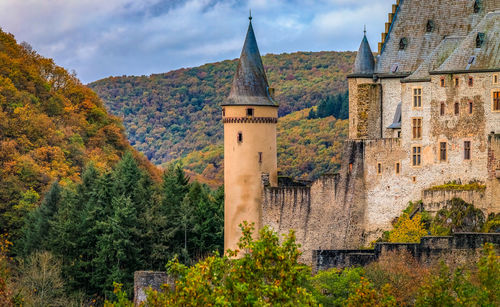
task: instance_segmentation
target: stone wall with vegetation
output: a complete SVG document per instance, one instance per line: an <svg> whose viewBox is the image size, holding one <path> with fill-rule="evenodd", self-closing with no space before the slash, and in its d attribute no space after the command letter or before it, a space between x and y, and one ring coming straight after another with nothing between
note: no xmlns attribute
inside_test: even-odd
<svg viewBox="0 0 500 307"><path fill-rule="evenodd" d="M498 254L500 251L500 233L457 233L451 236L435 237L423 237L420 243L377 243L374 249L364 250L314 250L313 255L314 271L325 270L331 268L343 268L353 266L365 265L392 251L407 251L420 262L427 263L431 263L442 259L448 264L464 264L470 261L479 259L481 250L485 243L493 243Z"/></svg>

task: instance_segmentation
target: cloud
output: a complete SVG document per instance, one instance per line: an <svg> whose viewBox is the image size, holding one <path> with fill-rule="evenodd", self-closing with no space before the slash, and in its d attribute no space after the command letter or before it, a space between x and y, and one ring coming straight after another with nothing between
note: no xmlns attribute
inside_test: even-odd
<svg viewBox="0 0 500 307"><path fill-rule="evenodd" d="M375 48L394 0L243 0L86 0L1 0L0 5L0 25L5 31L13 33L19 41L26 41L43 55L55 59L56 63L69 69L75 69L84 83L112 75L138 75L165 72L173 69L239 57L246 31L248 10L252 9L253 23L262 54L301 51L340 50L355 50L359 45L362 34L363 24L367 24L370 42Z"/></svg>

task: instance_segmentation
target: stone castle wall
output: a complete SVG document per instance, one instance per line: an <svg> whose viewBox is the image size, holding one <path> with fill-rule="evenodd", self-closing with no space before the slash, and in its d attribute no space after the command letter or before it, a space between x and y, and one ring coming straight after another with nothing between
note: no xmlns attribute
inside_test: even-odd
<svg viewBox="0 0 500 307"><path fill-rule="evenodd" d="M360 141L346 141L342 167L339 174L324 176L309 185L293 186L265 187L263 194L262 214L263 224L271 227L280 234L287 234L291 229L296 230L297 242L301 244L304 252L302 260L307 263L311 262L313 249L355 248L364 245L363 231L365 204L363 164L364 143Z"/></svg>
<svg viewBox="0 0 500 307"><path fill-rule="evenodd" d="M408 252L419 261L426 264L438 263L438 261L443 260L449 265L463 265L472 261L476 261L480 258L482 249L485 243L492 243L497 251L500 252L500 234L466 233L457 233L452 236L436 237L423 237L420 243L377 243L374 249L368 250L317 250L313 252L314 271L324 270L332 268L343 268L353 266L362 266L374 261L390 252L401 251Z"/></svg>

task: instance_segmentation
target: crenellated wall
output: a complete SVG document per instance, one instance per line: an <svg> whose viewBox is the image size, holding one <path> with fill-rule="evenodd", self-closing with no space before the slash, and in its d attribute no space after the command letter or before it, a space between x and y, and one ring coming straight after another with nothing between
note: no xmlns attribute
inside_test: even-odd
<svg viewBox="0 0 500 307"><path fill-rule="evenodd" d="M364 182L364 141L345 141L345 153L340 173L333 175L327 175L307 185L301 184L296 185L290 184L264 188L263 193L262 215L263 219L262 224L270 226L280 234L286 234L291 229L295 230L298 243L302 244L303 255L302 260L307 263L311 262L313 249L355 248L364 245L363 232L365 209L366 208Z"/></svg>

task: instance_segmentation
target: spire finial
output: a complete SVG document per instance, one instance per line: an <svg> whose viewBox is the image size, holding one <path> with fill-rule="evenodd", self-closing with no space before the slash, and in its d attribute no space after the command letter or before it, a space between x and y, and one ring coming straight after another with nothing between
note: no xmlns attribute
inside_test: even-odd
<svg viewBox="0 0 500 307"><path fill-rule="evenodd" d="M251 9L249 9L249 20L251 21L252 20Z"/></svg>
<svg viewBox="0 0 500 307"><path fill-rule="evenodd" d="M366 31L367 33L366 28L366 23L364 26L364 34L366 37Z"/></svg>

